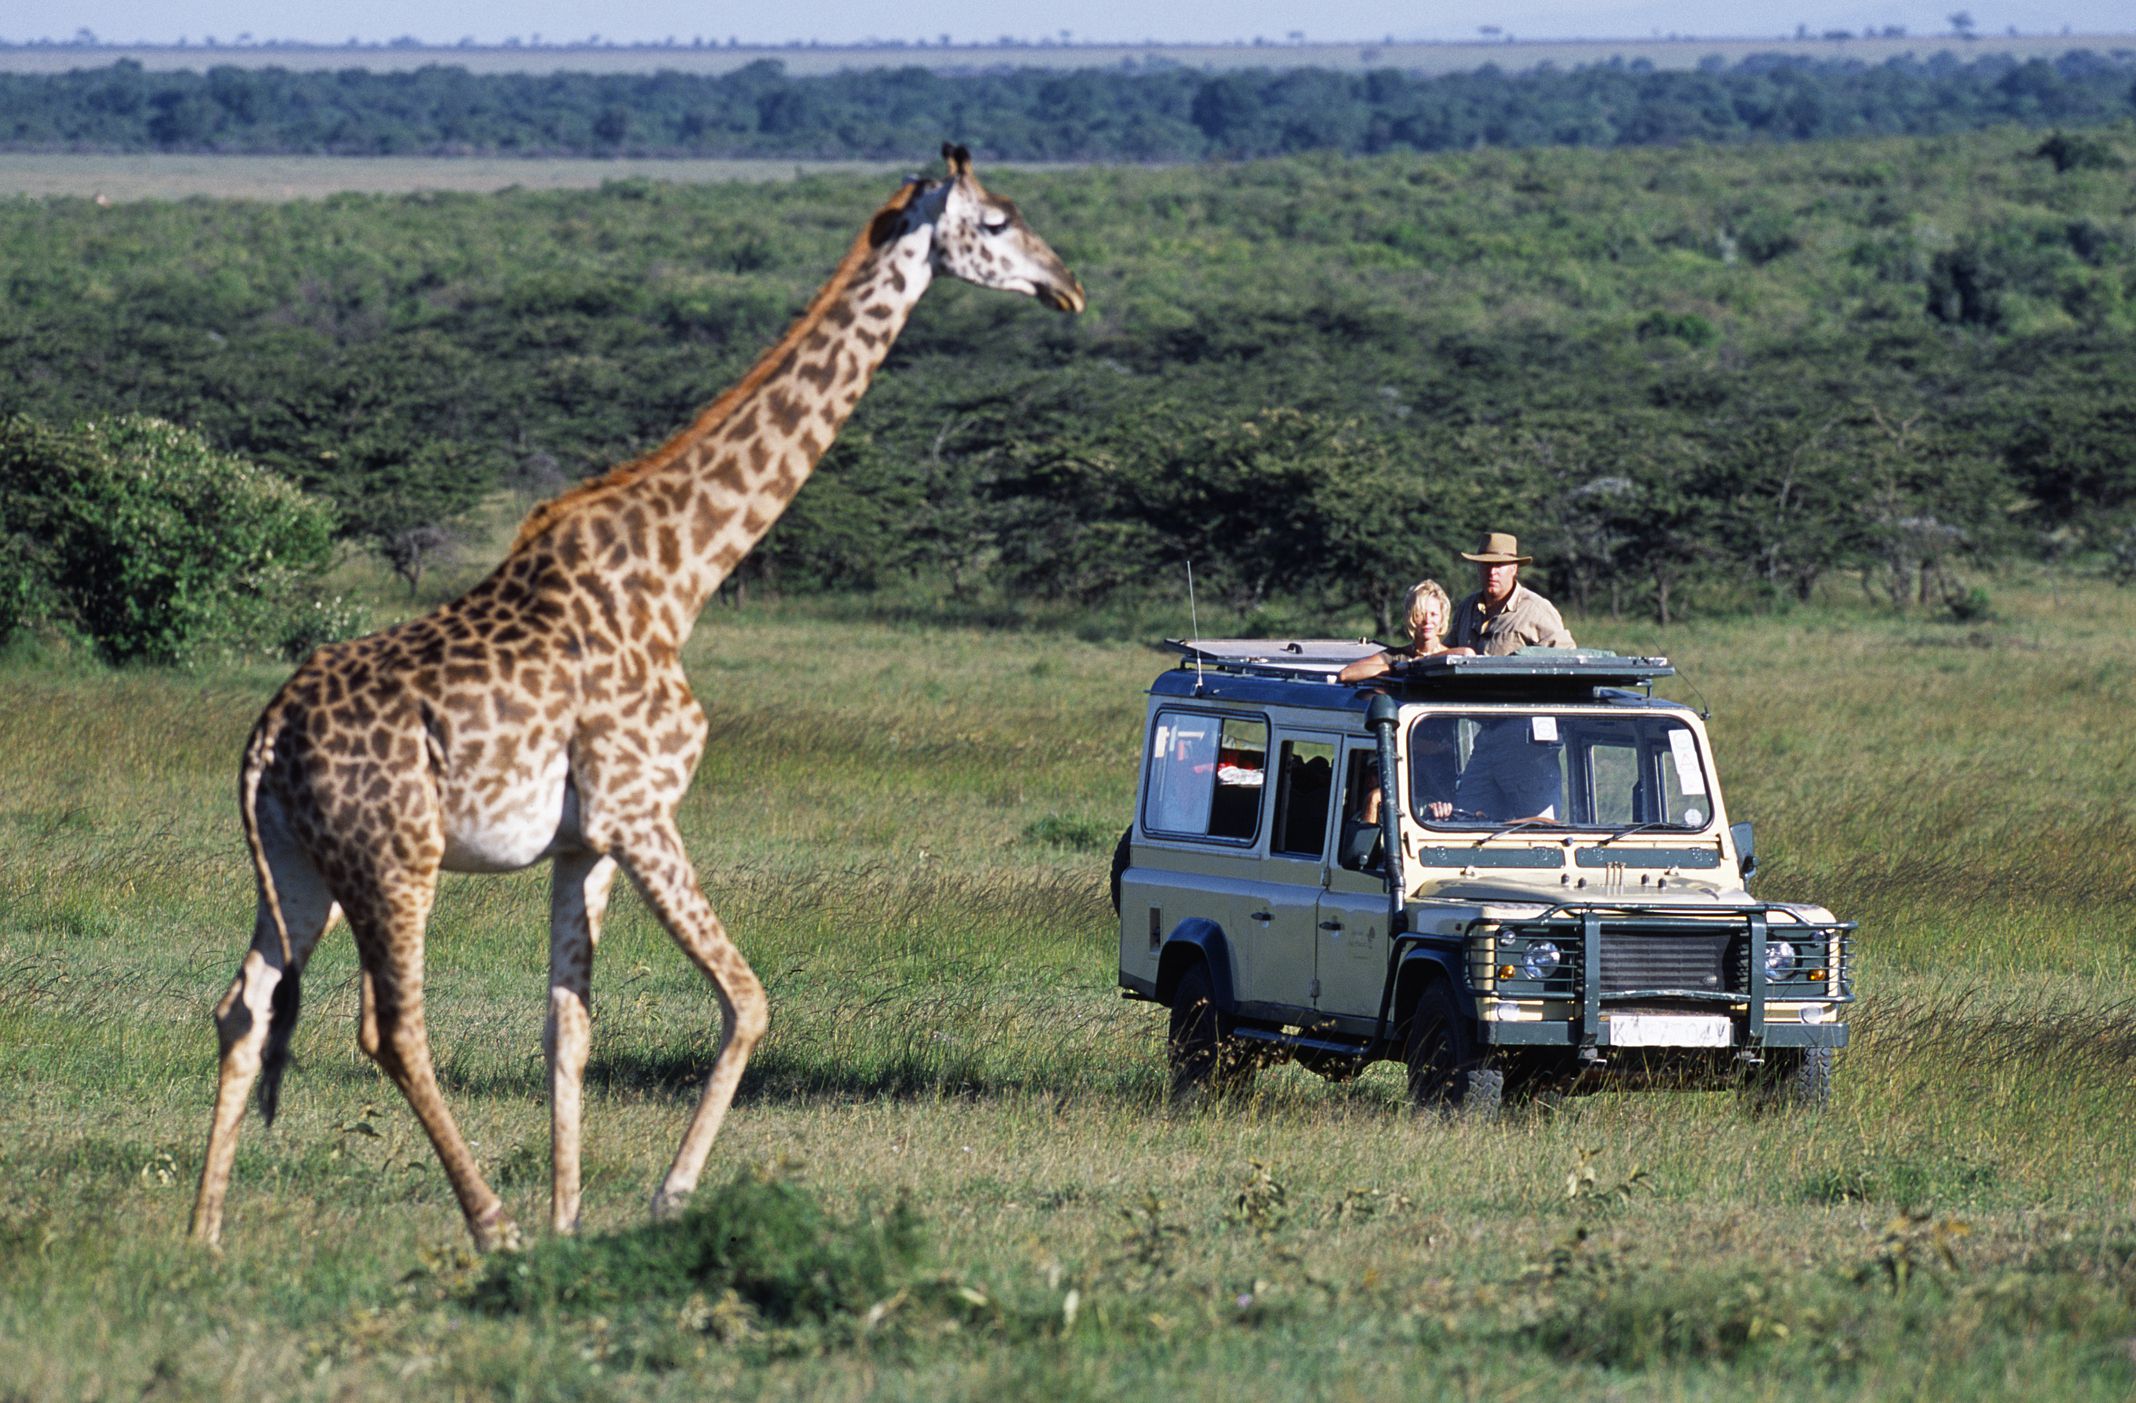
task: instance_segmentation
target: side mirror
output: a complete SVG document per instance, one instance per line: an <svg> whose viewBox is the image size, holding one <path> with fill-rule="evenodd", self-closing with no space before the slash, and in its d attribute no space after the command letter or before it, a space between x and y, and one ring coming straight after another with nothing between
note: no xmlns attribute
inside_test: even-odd
<svg viewBox="0 0 2136 1403"><path fill-rule="evenodd" d="M1757 872L1758 866L1754 848L1753 825L1748 820L1731 824L1731 837L1738 854L1741 875L1746 885Z"/></svg>

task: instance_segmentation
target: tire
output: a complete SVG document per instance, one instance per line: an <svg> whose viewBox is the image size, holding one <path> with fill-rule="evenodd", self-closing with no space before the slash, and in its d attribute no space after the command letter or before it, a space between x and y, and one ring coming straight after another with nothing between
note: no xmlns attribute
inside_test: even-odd
<svg viewBox="0 0 2136 1403"><path fill-rule="evenodd" d="M1768 1049L1764 1065L1751 1070L1746 1091L1753 1110L1772 1111L1792 1109L1823 1110L1830 1100L1834 1051L1831 1047Z"/></svg>
<svg viewBox="0 0 2136 1403"><path fill-rule="evenodd" d="M1216 1009L1214 984L1206 964L1198 962L1183 974L1173 992L1167 1047L1171 1102L1176 1109L1189 1109L1209 1096L1237 1092L1250 1084L1254 1068L1230 1034L1229 1021Z"/></svg>
<svg viewBox="0 0 2136 1403"><path fill-rule="evenodd" d="M1479 1120L1496 1119L1505 1096L1505 1068L1492 1063L1476 1043L1470 1017L1461 1009L1447 984L1438 981L1424 990L1411 1014L1404 1043L1411 1101L1419 1110L1435 1112L1446 1117Z"/></svg>

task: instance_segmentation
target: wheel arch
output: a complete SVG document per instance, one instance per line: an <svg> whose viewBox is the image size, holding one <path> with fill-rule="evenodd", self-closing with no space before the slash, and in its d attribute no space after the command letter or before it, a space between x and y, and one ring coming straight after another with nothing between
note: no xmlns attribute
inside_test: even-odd
<svg viewBox="0 0 2136 1403"><path fill-rule="evenodd" d="M1459 997L1467 992L1467 981L1453 951L1425 946L1413 948L1404 953L1397 966L1393 994L1390 1004L1390 1029L1399 1040L1401 1029L1406 1027L1418 1001L1429 987L1443 983Z"/></svg>
<svg viewBox="0 0 2136 1403"><path fill-rule="evenodd" d="M1166 937L1161 949L1155 992L1157 1001L1169 1007L1180 979L1197 962L1207 965L1216 1006L1226 1012L1236 1004L1228 937L1215 922L1197 917L1184 920Z"/></svg>

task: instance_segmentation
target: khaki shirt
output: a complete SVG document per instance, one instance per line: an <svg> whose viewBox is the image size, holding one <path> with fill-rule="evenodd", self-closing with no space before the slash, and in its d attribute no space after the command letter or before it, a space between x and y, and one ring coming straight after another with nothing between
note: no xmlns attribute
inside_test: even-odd
<svg viewBox="0 0 2136 1403"><path fill-rule="evenodd" d="M1469 646L1486 656L1510 655L1525 646L1577 647L1556 609L1548 600L1517 582L1505 602L1495 610L1486 610L1480 590L1467 596L1455 606L1448 639L1449 646Z"/></svg>

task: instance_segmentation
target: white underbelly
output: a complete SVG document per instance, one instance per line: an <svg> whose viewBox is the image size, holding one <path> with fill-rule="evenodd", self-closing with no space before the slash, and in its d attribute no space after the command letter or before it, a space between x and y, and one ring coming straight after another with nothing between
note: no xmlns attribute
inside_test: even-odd
<svg viewBox="0 0 2136 1403"><path fill-rule="evenodd" d="M578 794L561 756L550 772L501 792L449 806L445 819L445 850L441 866L455 872L500 872L521 869L555 853L578 847L580 840Z"/></svg>

